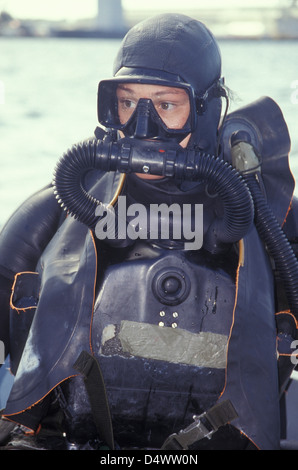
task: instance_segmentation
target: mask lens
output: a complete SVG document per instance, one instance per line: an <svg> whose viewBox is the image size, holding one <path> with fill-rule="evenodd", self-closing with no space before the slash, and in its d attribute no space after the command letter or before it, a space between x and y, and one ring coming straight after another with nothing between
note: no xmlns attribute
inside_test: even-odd
<svg viewBox="0 0 298 470"><path fill-rule="evenodd" d="M117 87L117 83L113 82L105 81L99 82L98 95L98 119L101 124L106 127L110 128L115 128L117 129L121 127L121 125L118 114L118 109L116 93Z"/></svg>

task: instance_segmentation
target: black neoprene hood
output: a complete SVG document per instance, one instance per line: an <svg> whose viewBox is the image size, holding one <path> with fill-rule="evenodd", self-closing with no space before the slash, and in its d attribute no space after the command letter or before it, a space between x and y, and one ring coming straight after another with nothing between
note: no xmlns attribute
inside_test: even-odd
<svg viewBox="0 0 298 470"><path fill-rule="evenodd" d="M155 70L157 77L167 74L172 74L173 82L178 80L191 84L197 95L202 95L221 75L221 55L217 44L212 34L204 24L187 16L173 13L159 15L148 19L136 25L128 32L123 41L114 63L114 76L128 75L130 69L140 69L144 75L153 75Z"/></svg>
<svg viewBox="0 0 298 470"><path fill-rule="evenodd" d="M145 20L134 26L126 35L123 40L115 60L113 70L114 80L129 78L131 82L134 78L137 83L148 82L161 84L165 80L175 86L180 83L189 85L198 99L196 106L199 110L196 119L195 128L192 132L188 148L194 148L213 154L217 153L218 129L222 108L221 57L220 50L214 37L207 27L199 21L182 14L170 13L165 13ZM198 101L204 96L202 108ZM98 95L98 109L102 106Z"/></svg>

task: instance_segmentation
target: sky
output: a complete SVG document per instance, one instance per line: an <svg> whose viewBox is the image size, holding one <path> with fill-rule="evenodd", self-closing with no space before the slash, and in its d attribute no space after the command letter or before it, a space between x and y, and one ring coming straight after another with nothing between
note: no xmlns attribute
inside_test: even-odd
<svg viewBox="0 0 298 470"><path fill-rule="evenodd" d="M0 0L0 8L8 12L12 15L18 18L43 18L51 20L56 20L65 19L72 21L83 18L90 18L96 15L97 9L97 0L4 0ZM203 6L214 7L223 6L223 0L163 0L151 0L147 2L136 0L122 0L122 4L125 9L132 10L150 9L154 10L161 9L169 11L179 9L183 12L188 9L194 9ZM250 7L265 6L269 8L281 4L284 0L225 0L224 7L234 6L241 7L241 5Z"/></svg>

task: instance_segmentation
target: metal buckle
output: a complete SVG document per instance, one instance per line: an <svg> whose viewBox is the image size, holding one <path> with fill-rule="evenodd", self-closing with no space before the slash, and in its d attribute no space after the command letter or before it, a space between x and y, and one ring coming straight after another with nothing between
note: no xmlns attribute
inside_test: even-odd
<svg viewBox="0 0 298 470"><path fill-rule="evenodd" d="M187 450L191 444L195 442L204 438L211 439L211 437L217 430L210 422L207 417L207 412L205 412L200 415L193 416L194 422L192 423L186 428L180 431L169 436L165 442L162 448L167 448L170 443L172 444L176 441L183 450Z"/></svg>

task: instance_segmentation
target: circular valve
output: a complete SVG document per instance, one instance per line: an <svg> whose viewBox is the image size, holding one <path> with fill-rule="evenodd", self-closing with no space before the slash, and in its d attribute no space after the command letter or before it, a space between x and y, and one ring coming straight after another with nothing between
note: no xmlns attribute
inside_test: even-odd
<svg viewBox="0 0 298 470"><path fill-rule="evenodd" d="M171 267L169 268L164 268L157 272L153 279L152 285L152 289L155 296L158 300L164 304L169 305L177 305L181 303L186 299L189 294L190 288L190 282L188 277L184 271L178 268Z"/></svg>

